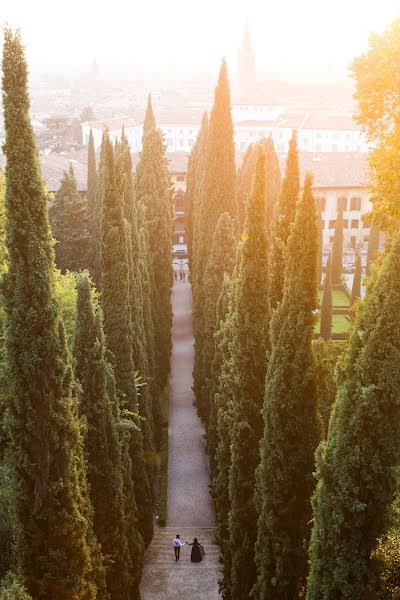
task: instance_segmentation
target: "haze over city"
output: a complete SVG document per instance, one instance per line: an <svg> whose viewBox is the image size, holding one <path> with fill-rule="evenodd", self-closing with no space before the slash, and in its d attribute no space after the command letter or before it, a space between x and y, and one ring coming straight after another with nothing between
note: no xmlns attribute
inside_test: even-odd
<svg viewBox="0 0 400 600"><path fill-rule="evenodd" d="M72 0L66 4L45 0L30 3L23 0L2 0L0 11L0 20L22 29L32 71L58 65L83 67L95 59L105 69L112 66L119 72L129 65L132 74L145 72L149 75L165 75L164 71L167 67L171 78L196 72L216 75L220 57L225 55L232 70L236 60L238 41L241 37L244 23L248 17L257 59L257 70L269 77L294 80L344 80L348 76L346 68L355 56L366 49L370 30L379 31L399 14L398 0L385 0L379 3L372 0L339 0L332 2L318 0L267 2L256 0L241 2L225 0L200 2L177 0L164 1L158 0L143 3L116 0L112 3Z"/></svg>

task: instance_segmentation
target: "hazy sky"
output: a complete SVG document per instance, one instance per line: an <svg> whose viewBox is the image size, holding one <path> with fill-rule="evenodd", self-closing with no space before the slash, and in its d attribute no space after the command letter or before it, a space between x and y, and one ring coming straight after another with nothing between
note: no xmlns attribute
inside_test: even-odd
<svg viewBox="0 0 400 600"><path fill-rule="evenodd" d="M247 0L240 2L233 0L63 0L0 0L0 20L21 27L31 69L39 65L87 65L95 56L100 66L113 64L137 66L138 70L150 67L152 72L167 68L183 72L189 69L217 71L220 57L225 54L233 72L236 68L236 55L246 17L249 19L258 70L277 74L286 72L311 75L318 72L346 76L345 68L354 56L366 49L369 30L383 30L393 18L400 15L400 0Z"/></svg>

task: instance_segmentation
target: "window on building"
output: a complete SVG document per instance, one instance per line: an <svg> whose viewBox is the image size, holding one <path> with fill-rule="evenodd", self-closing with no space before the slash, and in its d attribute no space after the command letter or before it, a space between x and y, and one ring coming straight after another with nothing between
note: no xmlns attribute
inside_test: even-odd
<svg viewBox="0 0 400 600"><path fill-rule="evenodd" d="M352 220L351 221L351 228L358 228L359 224L359 220L358 219L354 219Z"/></svg>
<svg viewBox="0 0 400 600"><path fill-rule="evenodd" d="M359 197L352 197L350 203L350 210L353 211L360 211L361 209L361 198Z"/></svg>
<svg viewBox="0 0 400 600"><path fill-rule="evenodd" d="M365 243L369 241L369 236L364 236L364 241Z"/></svg>
<svg viewBox="0 0 400 600"><path fill-rule="evenodd" d="M356 246L356 242L357 240L356 236L351 236L350 241L352 249L353 248L357 247Z"/></svg>
<svg viewBox="0 0 400 600"><path fill-rule="evenodd" d="M175 211L176 213L180 213L184 212L185 208L185 196L183 192L182 191L178 191L175 196Z"/></svg>
<svg viewBox="0 0 400 600"><path fill-rule="evenodd" d="M329 239L330 243L332 244L334 240L334 236L330 236Z"/></svg>
<svg viewBox="0 0 400 600"><path fill-rule="evenodd" d="M349 226L349 222L348 220L344 220L344 227L346 230Z"/></svg>
<svg viewBox="0 0 400 600"><path fill-rule="evenodd" d="M183 182L185 178L184 175L177 175L176 180L180 182Z"/></svg>
<svg viewBox="0 0 400 600"><path fill-rule="evenodd" d="M348 205L348 201L346 197L339 197L337 205L337 209L340 209L338 208L343 207L343 211L347 211Z"/></svg>
<svg viewBox="0 0 400 600"><path fill-rule="evenodd" d="M167 145L169 146L173 146L173 139L171 138L167 138Z"/></svg>
<svg viewBox="0 0 400 600"><path fill-rule="evenodd" d="M325 211L326 209L326 198L324 197L316 197L316 203L317 209L321 211Z"/></svg>
<svg viewBox="0 0 400 600"><path fill-rule="evenodd" d="M332 220L330 220L329 223L329 228L332 229L334 228L336 223L336 219Z"/></svg>
<svg viewBox="0 0 400 600"><path fill-rule="evenodd" d="M185 242L185 240L184 235L179 235L178 239L178 243L180 244L184 244Z"/></svg>

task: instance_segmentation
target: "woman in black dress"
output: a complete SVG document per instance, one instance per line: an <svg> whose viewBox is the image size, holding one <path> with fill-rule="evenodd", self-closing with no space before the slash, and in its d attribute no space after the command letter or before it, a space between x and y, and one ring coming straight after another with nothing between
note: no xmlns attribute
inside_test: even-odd
<svg viewBox="0 0 400 600"><path fill-rule="evenodd" d="M191 555L191 561L196 563L201 562L204 555L204 547L200 544L199 543L197 538L194 538L194 542L189 544L192 548Z"/></svg>

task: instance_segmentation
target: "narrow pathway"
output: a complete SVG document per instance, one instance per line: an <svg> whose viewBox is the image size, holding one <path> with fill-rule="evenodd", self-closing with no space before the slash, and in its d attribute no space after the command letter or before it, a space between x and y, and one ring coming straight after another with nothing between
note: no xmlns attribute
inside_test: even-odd
<svg viewBox="0 0 400 600"><path fill-rule="evenodd" d="M218 562L219 551L214 542L214 513L208 487L209 481L207 459L204 449L204 429L193 406L192 375L194 352L193 348L191 287L189 283L176 282L172 292L173 322L173 345L170 384L171 391L169 432L168 521L168 526L164 528L157 528L152 542L147 552L141 588L142 600L173 600L182 595L188 599L219 600L218 583L220 566ZM182 547L180 561L176 564L171 543L172 539L178 532L183 541L192 541L195 536L205 545L206 555L201 564L192 564L190 560L190 548Z"/></svg>

